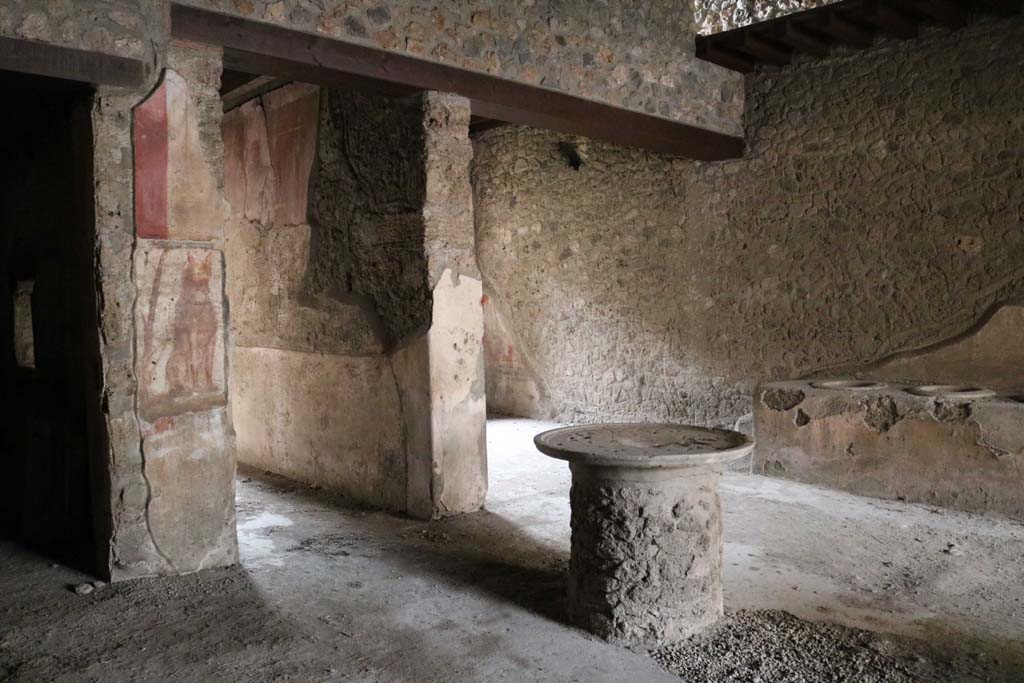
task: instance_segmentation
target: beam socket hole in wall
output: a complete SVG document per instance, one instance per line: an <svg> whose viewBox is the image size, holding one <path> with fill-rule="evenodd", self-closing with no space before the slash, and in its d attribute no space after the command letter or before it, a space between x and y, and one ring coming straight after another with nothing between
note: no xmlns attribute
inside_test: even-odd
<svg viewBox="0 0 1024 683"><path fill-rule="evenodd" d="M570 168L577 171L585 164L587 153L585 144L577 142L569 142L563 141L558 143L558 149L560 154Z"/></svg>
<svg viewBox="0 0 1024 683"><path fill-rule="evenodd" d="M812 388L831 390L866 391L880 390L886 388L888 385L884 383L862 380L843 379L812 381L811 383Z"/></svg>
<svg viewBox="0 0 1024 683"><path fill-rule="evenodd" d="M919 396L967 399L985 398L995 396L996 392L990 389L969 386L947 385L921 385L907 388L905 392Z"/></svg>

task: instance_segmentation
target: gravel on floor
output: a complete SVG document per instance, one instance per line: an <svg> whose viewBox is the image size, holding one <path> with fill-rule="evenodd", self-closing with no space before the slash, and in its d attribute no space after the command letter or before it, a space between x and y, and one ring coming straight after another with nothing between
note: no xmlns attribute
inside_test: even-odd
<svg viewBox="0 0 1024 683"><path fill-rule="evenodd" d="M678 645L665 647L650 653L665 669L692 683L812 683L835 682L878 683L937 683L977 681L1023 681L1024 671L1018 679L989 655L931 651L926 643L827 623L805 621L783 611L767 610L739 610L728 614L711 629Z"/></svg>

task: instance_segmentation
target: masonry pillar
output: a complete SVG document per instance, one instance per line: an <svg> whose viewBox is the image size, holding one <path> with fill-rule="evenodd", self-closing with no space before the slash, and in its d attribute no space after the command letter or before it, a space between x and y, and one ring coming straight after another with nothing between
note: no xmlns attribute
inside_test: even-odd
<svg viewBox="0 0 1024 683"><path fill-rule="evenodd" d="M464 97L428 92L420 97L418 111L423 124L423 171L422 238L430 306L429 326L406 338L391 355L402 401L407 453L407 509L410 515L427 518L477 510L483 505L487 484L486 457L486 414L482 344L483 336L482 284L476 264L471 190L469 173L472 151L469 133L470 105Z"/></svg>
<svg viewBox="0 0 1024 683"><path fill-rule="evenodd" d="M141 446L126 462L116 463L112 485L113 514L112 573L114 578L159 574L179 574L237 562L234 510L234 443L227 402L226 323L224 284L223 231L227 216L222 187L221 105L218 90L221 67L220 49L172 43L168 50L167 65L155 90L133 110L134 208L136 239L134 262L135 375L138 384L134 410Z"/></svg>

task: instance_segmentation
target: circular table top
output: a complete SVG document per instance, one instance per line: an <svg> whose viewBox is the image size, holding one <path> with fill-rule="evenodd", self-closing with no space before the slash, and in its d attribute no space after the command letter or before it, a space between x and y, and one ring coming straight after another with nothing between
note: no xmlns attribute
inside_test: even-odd
<svg viewBox="0 0 1024 683"><path fill-rule="evenodd" d="M705 466L729 461L747 455L754 448L754 442L743 434L734 431L673 424L628 423L570 426L544 432L534 437L534 443L541 452L552 457L592 466L651 468L676 468Z"/></svg>

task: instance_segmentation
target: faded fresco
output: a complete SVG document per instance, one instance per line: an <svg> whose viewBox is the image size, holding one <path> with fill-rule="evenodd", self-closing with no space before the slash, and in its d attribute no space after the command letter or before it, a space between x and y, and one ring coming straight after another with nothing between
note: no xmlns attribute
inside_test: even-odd
<svg viewBox="0 0 1024 683"><path fill-rule="evenodd" d="M137 234L143 238L205 241L217 237L226 218L226 209L221 200L213 167L214 151L204 146L199 114L187 81L175 71L166 69L160 85L133 112L133 136L135 183L135 213Z"/></svg>
<svg viewBox="0 0 1024 683"><path fill-rule="evenodd" d="M140 410L146 419L208 409L225 404L225 354L223 320L223 269L221 251L199 248L147 248L137 255L137 275L139 282L139 295L136 312Z"/></svg>

